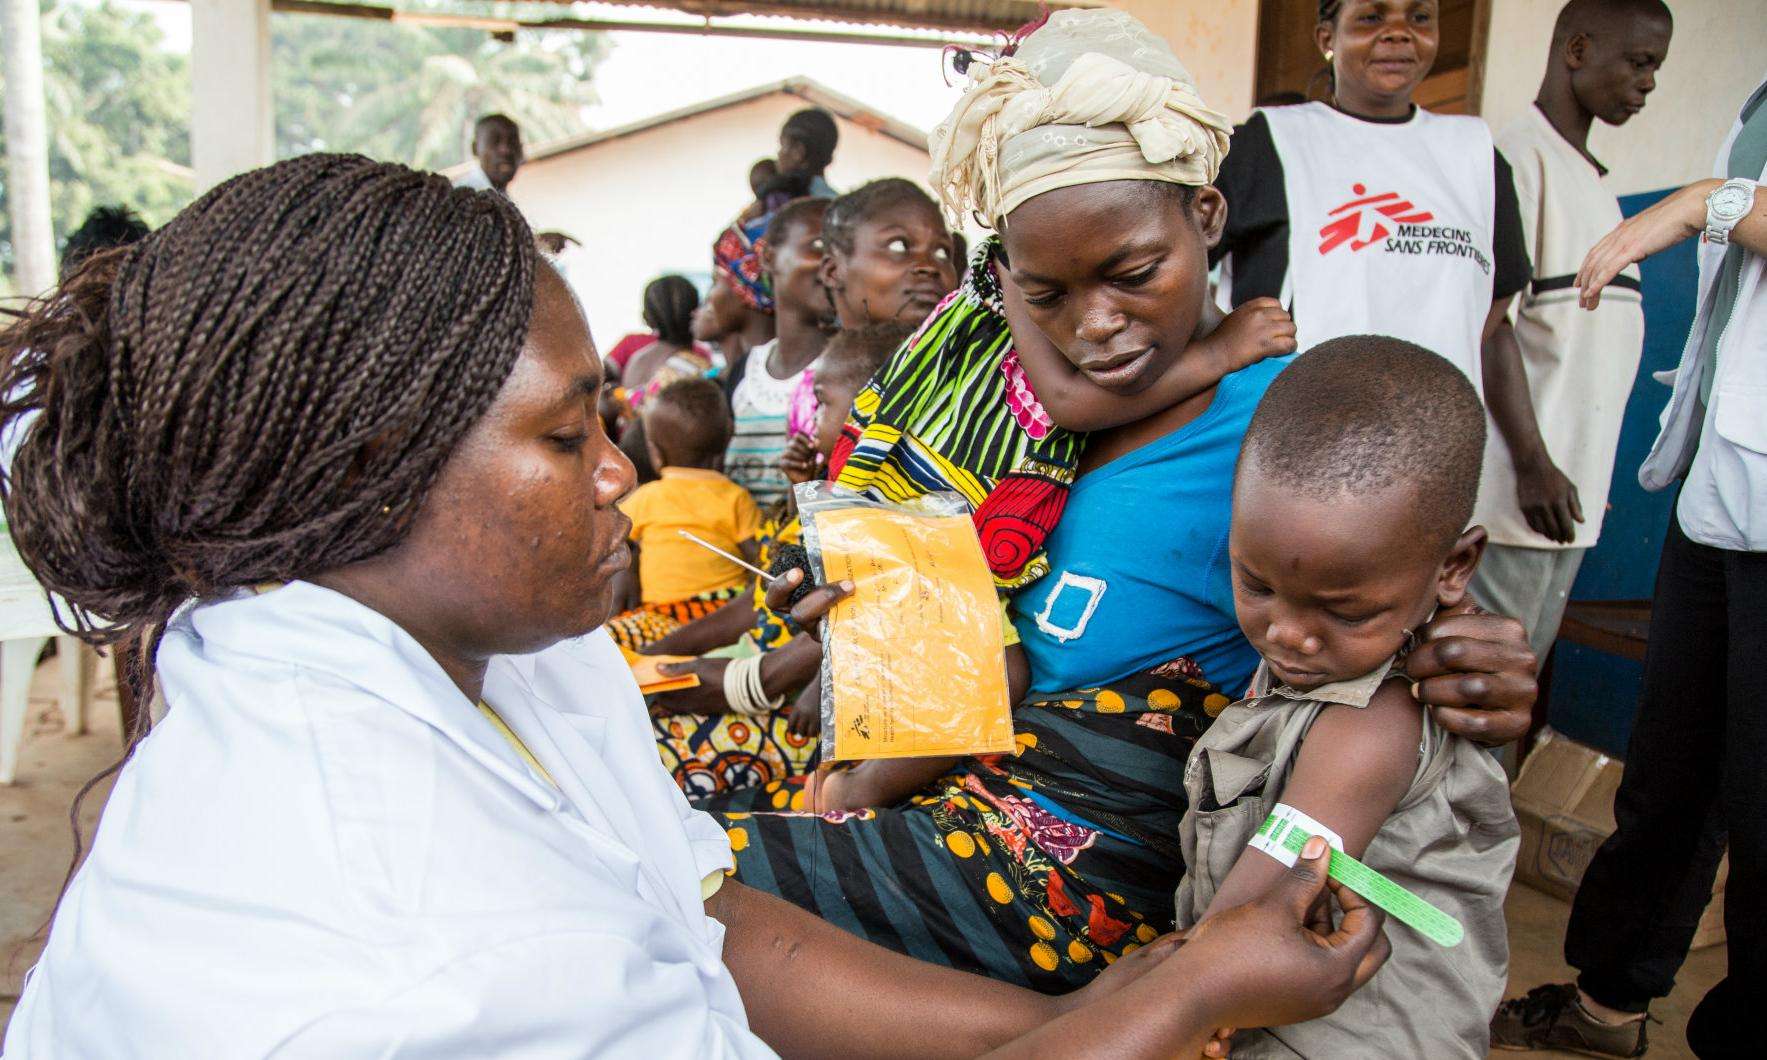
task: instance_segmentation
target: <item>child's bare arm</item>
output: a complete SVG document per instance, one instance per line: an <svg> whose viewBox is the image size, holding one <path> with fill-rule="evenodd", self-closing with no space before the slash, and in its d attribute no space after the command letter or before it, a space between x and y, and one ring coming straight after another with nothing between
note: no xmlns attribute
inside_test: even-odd
<svg viewBox="0 0 1767 1060"><path fill-rule="evenodd" d="M1102 430L1138 421L1214 387L1223 377L1266 358L1294 352L1296 343L1294 322L1274 298L1253 299L1237 309L1208 334L1194 342L1168 372L1142 393L1126 396L1107 391L1086 379L1032 321L1022 293L1004 269L997 270L1006 316L1020 360L1042 406L1057 425L1076 432Z"/></svg>
<svg viewBox="0 0 1767 1060"><path fill-rule="evenodd" d="M821 719L820 704L821 683L819 675L803 688L795 698L789 712L789 731L794 735L801 737L811 737L820 734Z"/></svg>
<svg viewBox="0 0 1767 1060"><path fill-rule="evenodd" d="M928 757L922 758L881 759L862 762L851 769L828 774L821 783L817 797L817 809L823 812L888 807L903 801L954 768L964 760L960 757Z"/></svg>
<svg viewBox="0 0 1767 1060"><path fill-rule="evenodd" d="M1359 858L1408 790L1417 769L1423 709L1413 700L1403 682L1386 682L1366 708L1332 705L1321 712L1301 746L1295 768L1279 799L1340 834L1346 853ZM1285 868L1271 856L1246 848L1219 888L1204 919L1257 898L1284 874Z"/></svg>
<svg viewBox="0 0 1767 1060"><path fill-rule="evenodd" d="M640 654L697 656L709 651L733 644L754 626L756 618L752 592L745 591L712 613L685 625L640 650Z"/></svg>

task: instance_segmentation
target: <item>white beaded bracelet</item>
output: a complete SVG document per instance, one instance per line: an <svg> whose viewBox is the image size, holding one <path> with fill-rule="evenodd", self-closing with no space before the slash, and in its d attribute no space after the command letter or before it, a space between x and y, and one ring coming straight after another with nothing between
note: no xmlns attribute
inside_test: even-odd
<svg viewBox="0 0 1767 1060"><path fill-rule="evenodd" d="M723 685L727 704L735 713L747 716L756 716L768 714L780 708L785 700L783 696L771 699L766 696L761 674L762 655L732 660L725 670Z"/></svg>

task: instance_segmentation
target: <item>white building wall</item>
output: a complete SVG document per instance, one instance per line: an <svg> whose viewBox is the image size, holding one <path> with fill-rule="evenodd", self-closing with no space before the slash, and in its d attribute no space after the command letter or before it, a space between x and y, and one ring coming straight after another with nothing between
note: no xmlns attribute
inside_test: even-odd
<svg viewBox="0 0 1767 1060"><path fill-rule="evenodd" d="M789 114L808 105L800 98L781 92L526 164L509 187L510 195L536 230L559 230L583 241L560 258L569 280L584 304L596 343L605 350L625 334L640 329L643 285L660 274L676 272L701 282L710 272L711 244L719 232L751 199L746 180L752 162L777 153L777 129ZM904 176L924 185L930 160L925 152L840 117L840 144L827 178L843 192L880 176Z"/></svg>
<svg viewBox="0 0 1767 1060"><path fill-rule="evenodd" d="M1155 32L1165 37L1197 82L1200 95L1212 107L1239 123L1253 109L1259 0L1111 0L1114 5L1134 15Z"/></svg>
<svg viewBox="0 0 1767 1060"><path fill-rule="evenodd" d="M1675 26L1669 56L1643 112L1619 129L1598 122L1591 136L1591 151L1610 168L1609 182L1616 194L1623 195L1677 186L1710 175L1715 154L1745 98L1767 75L1767 3L1762 0L1671 0ZM1553 0L1491 0L1490 42L1481 113L1498 130L1521 113L1535 98L1547 61L1553 24L1562 4Z"/></svg>

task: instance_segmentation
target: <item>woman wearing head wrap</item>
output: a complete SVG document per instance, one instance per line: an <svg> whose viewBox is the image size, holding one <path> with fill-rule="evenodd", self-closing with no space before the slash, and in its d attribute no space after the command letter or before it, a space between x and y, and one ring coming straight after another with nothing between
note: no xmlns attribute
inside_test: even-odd
<svg viewBox="0 0 1767 1060"><path fill-rule="evenodd" d="M1049 991L1070 990L1169 926L1178 870L1175 841L1182 787L1173 776L1215 690L1192 668L1168 670L1135 691L1163 706L1163 730L1135 723L1145 713L1114 692L1075 694L1056 710L1035 703L1019 709L1020 754L1002 758L868 763L818 782L817 805L854 810L827 816L747 814L792 799L792 781L714 802L744 834L737 873L855 932L911 953ZM1200 291L1187 305L1188 323L1162 334L1157 373L1113 363L1096 372L1072 366L1032 323L1015 329L1002 243L993 238L979 248L965 278L858 399L846 453L836 453L840 483L891 499L951 488L971 499L989 562L1002 585L1030 584L1049 568L1042 552L1080 463L1083 436L1057 425L1056 415L1085 428L1137 420L1213 386L1226 360L1219 341L1246 348L1239 327L1199 338ZM1205 108L1170 48L1127 15L1115 12L1058 12L1017 51L978 71L954 115L935 132L933 185L954 215L972 211L997 229L1021 203L1047 190L1131 180L1162 207L1189 199L1210 179L1226 146L1226 121ZM1187 206L1163 235L1188 234L1186 270L1205 276L1203 235ZM953 766L953 771L894 809L881 807ZM1238 322L1267 323L1254 308ZM865 894L842 884L864 879Z"/></svg>
<svg viewBox="0 0 1767 1060"><path fill-rule="evenodd" d="M741 378L730 391L736 427L725 457L725 474L750 491L763 507L777 502L788 493L788 484L777 464L787 445L787 416L794 387L820 354L827 337L826 295L817 276L822 258L821 226L828 201L805 198L790 203L770 216L765 235L759 245L759 257L772 297L777 334L773 341L753 348Z"/></svg>
<svg viewBox="0 0 1767 1060"><path fill-rule="evenodd" d="M749 221L737 220L721 232L713 244L714 269L716 276L725 280L748 307L765 313L772 312L774 303L770 283L760 261L760 248L772 213L765 213Z"/></svg>
<svg viewBox="0 0 1767 1060"><path fill-rule="evenodd" d="M692 316L692 338L722 351L727 368L720 379L730 393L746 373L748 351L775 338L776 328L771 290L760 261L759 247L770 217L746 220L740 218L720 232L712 246L713 278L705 300Z"/></svg>
<svg viewBox="0 0 1767 1060"><path fill-rule="evenodd" d="M1236 626L1225 546L1234 462L1253 408L1284 360L1263 361L1200 388L1183 380L1229 349L1256 349L1281 335L1275 311L1246 313L1231 329L1207 309L1207 249L1223 222L1222 197L1207 185L1225 147L1222 120L1204 107L1169 46L1123 12L1062 11L979 77L934 139L935 186L954 208L974 212L1001 231L960 290L893 362L948 381L923 393L942 418L920 417L909 399L887 406L912 424L945 423L958 439L995 412L1009 392L1005 350L1016 348L1044 405L1100 394L1116 425L1070 443L1066 475L1078 473L1062 519L1045 541L1050 572L1012 598L1031 691L1015 710L1016 754L987 758L879 762L819 777L806 802L825 815L724 814L737 848L737 876L884 945L1052 992L1070 988L1169 927L1183 863L1174 838L1184 809L1182 773L1193 739L1248 681L1257 657ZM1531 657L1510 626L1467 616L1442 621L1501 714L1468 727L1511 736L1525 726L1532 700ZM1427 699L1452 707L1471 702L1461 675L1446 677L1438 649L1427 644L1408 662ZM1055 434L1032 415L995 445L1021 458ZM823 589L793 612L808 629L835 594ZM941 339L954 333L986 341L991 363ZM879 400L859 438L888 441ZM907 389L893 373L873 393L891 399Z"/></svg>
<svg viewBox="0 0 1767 1060"><path fill-rule="evenodd" d="M1061 515L1077 467L1083 432L1121 425L1204 391L1229 372L1274 353L1291 352L1284 319L1267 304L1252 305L1229 326L1201 339L1176 370L1140 389L1087 380L1032 327L1010 327L997 238L979 245L958 290L940 304L900 354L858 399L845 444L832 462L840 485L894 501L941 489L958 492L970 502L990 567L1002 588L1024 587L1048 570L1042 547ZM955 219L970 213L993 228L1019 203L1049 189L1108 180L1150 180L1178 187L1208 184L1227 149L1227 119L1207 108L1172 50L1133 19L1062 13L1019 52L972 69L973 85L933 137L933 183ZM1135 40L1121 60L1108 53L1113 43ZM1058 73L1044 85L1031 65Z"/></svg>

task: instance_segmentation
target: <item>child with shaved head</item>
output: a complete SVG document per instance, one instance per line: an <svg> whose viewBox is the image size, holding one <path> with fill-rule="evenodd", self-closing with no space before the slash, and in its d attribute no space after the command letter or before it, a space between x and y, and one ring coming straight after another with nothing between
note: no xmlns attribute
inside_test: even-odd
<svg viewBox="0 0 1767 1060"><path fill-rule="evenodd" d="M1440 609L1461 605L1485 544L1484 529L1468 525L1477 493L1485 436L1485 412L1469 379L1450 362L1411 343L1382 336L1350 336L1318 345L1273 380L1250 423L1237 467L1229 545L1236 613L1243 633L1263 657L1248 698L1225 708L1196 746L1184 776L1189 805L1180 829L1187 873L1178 891L1177 922L1182 929L1256 898L1283 874L1284 865L1253 838L1269 815L1286 816L1460 921L1464 940L1446 948L1397 921L1387 925L1394 956L1372 981L1333 1015L1306 1023L1239 1033L1232 1046L1234 1057L1355 1055L1485 1057L1489 1018L1506 986L1507 944L1502 902L1513 868L1519 836L1503 773L1486 753L1435 725L1401 678L1399 664L1419 629Z"/></svg>
<svg viewBox="0 0 1767 1060"><path fill-rule="evenodd" d="M722 473L723 457L733 431L732 415L721 388L710 379L694 378L669 383L650 399L643 413L644 438L650 460L661 477L638 488L619 505L631 522L629 537L636 559L620 589L631 608L608 622L609 631L621 645L635 649L719 608L746 587L749 576L740 566L681 536L685 530L731 554L757 559L761 512L749 493Z"/></svg>

